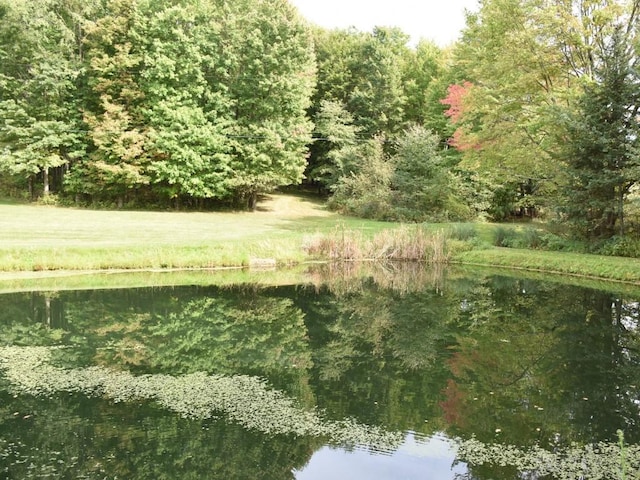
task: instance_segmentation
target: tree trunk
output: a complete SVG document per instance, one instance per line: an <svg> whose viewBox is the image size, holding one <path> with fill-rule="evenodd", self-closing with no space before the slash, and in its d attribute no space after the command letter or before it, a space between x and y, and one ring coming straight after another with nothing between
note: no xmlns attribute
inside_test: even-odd
<svg viewBox="0 0 640 480"><path fill-rule="evenodd" d="M255 211L257 206L257 199L258 195L257 191L253 191L249 193L248 203L248 207L250 211Z"/></svg>
<svg viewBox="0 0 640 480"><path fill-rule="evenodd" d="M624 191L622 187L620 187L618 202L619 213L620 233L619 233L621 237L624 237L625 232L624 211Z"/></svg>
<svg viewBox="0 0 640 480"><path fill-rule="evenodd" d="M49 296L45 296L45 316L44 321L47 326L47 327L51 328L51 299Z"/></svg>
<svg viewBox="0 0 640 480"><path fill-rule="evenodd" d="M50 194L49 175L49 169L50 168L47 167L43 168L43 185L44 183L43 190L43 194L45 197Z"/></svg>

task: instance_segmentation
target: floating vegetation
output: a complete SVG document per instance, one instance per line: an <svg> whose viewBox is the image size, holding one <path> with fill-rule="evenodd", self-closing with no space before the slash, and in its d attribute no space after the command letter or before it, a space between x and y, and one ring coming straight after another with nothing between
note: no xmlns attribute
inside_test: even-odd
<svg viewBox="0 0 640 480"><path fill-rule="evenodd" d="M458 440L458 459L473 465L489 464L516 467L521 473L536 472L531 478L539 478L545 476L551 476L558 480L566 480L585 479L594 480L637 479L640 471L640 445L630 445L622 446L618 443L607 443L601 442L594 445L575 445L568 448L549 451L536 447L524 450L511 445L493 444L486 444L474 439L468 440ZM636 472L635 476L627 476L625 472Z"/></svg>
<svg viewBox="0 0 640 480"><path fill-rule="evenodd" d="M77 369L64 369L51 365L52 353L57 347L11 347L0 348L0 366L15 392L39 396L51 396L60 392L74 392L107 398L115 402L124 402L142 399L153 400L164 407L186 418L203 419L222 414L247 428L270 434L288 434L325 437L335 444L369 447L384 450L396 449L403 442L404 436L401 432L388 432L381 428L361 424L352 419L337 421L324 420L316 411L305 411L281 391L270 389L265 381L257 377L242 375L232 376L210 375L199 373L179 376L161 375L147 375L135 376L127 372L119 372L96 366Z"/></svg>

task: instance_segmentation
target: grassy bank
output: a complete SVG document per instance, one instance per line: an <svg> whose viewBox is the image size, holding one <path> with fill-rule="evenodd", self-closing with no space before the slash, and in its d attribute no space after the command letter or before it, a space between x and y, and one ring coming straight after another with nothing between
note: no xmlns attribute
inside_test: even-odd
<svg viewBox="0 0 640 480"><path fill-rule="evenodd" d="M448 260L458 263L525 269L636 283L640 283L640 260L524 249L491 248L488 240L497 226L486 224L475 226L430 225L420 229L420 235L407 228L397 229L399 225L344 217L327 211L320 202L302 196L274 195L261 201L257 212L248 213L102 211L10 204L0 204L0 279L65 271L166 269L192 269L247 266L255 259L273 259L280 265L291 265L314 259L394 259L441 263ZM456 230L456 240L449 241L449 248L445 250L439 231ZM472 238L464 239L466 230L477 230L468 234Z"/></svg>
<svg viewBox="0 0 640 480"><path fill-rule="evenodd" d="M455 262L464 264L523 269L530 271L553 273L578 276L590 278L640 284L640 260L620 257L610 257L575 253L501 248L494 247L467 251L456 254L453 258Z"/></svg>

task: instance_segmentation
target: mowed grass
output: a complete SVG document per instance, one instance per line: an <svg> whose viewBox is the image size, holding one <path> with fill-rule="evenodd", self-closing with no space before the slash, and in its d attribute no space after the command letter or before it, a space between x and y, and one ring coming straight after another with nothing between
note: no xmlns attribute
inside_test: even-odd
<svg viewBox="0 0 640 480"><path fill-rule="evenodd" d="M304 196L279 194L265 197L259 204L257 212L166 212L144 211L110 211L9 204L0 204L0 271L100 270L109 269L200 268L248 265L252 258L273 258L280 264L297 263L306 259L302 246L309 235L326 233L338 227L375 232L391 225L380 222L373 222L343 217L327 211L321 202Z"/></svg>
<svg viewBox="0 0 640 480"><path fill-rule="evenodd" d="M351 218L327 211L322 201L303 195L273 194L260 201L257 212L208 212L108 211L15 204L0 204L0 279L20 278L26 275L49 275L55 271L93 271L193 269L248 266L253 259L274 259L279 266L296 264L313 259L308 247L328 238L347 237L368 239L383 231L399 228L398 224ZM498 248L490 246L492 236L499 225L485 224L461 225L476 230L480 242L452 241L449 258L456 263L513 268L619 281L640 285L640 259L619 258L548 251ZM431 224L423 226L427 231L435 233L459 228L461 224Z"/></svg>
<svg viewBox="0 0 640 480"><path fill-rule="evenodd" d="M640 259L583 254L577 253L501 248L494 247L485 249L473 250L462 252L456 255L455 260L463 264L514 268L537 272L553 273L636 284L640 284Z"/></svg>

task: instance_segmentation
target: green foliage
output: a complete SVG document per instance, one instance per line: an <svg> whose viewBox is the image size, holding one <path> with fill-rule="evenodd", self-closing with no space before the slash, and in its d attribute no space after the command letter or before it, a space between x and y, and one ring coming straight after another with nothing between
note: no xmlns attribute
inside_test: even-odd
<svg viewBox="0 0 640 480"><path fill-rule="evenodd" d="M640 127L637 116L640 105L640 71L633 59L636 51L629 34L618 29L601 51L597 51L598 60L593 72L594 77L586 83L575 112L566 116L566 128L571 141L567 143L563 157L567 167L562 211L580 236L591 239L609 238L616 234L625 236L625 204L631 191L640 179Z"/></svg>
<svg viewBox="0 0 640 480"><path fill-rule="evenodd" d="M521 227L502 225L498 225L493 232L493 245L503 247L522 249L532 249L556 251L582 251L583 247L579 244L568 239L538 227L528 226Z"/></svg>
<svg viewBox="0 0 640 480"><path fill-rule="evenodd" d="M501 247L515 247L514 241L517 237L516 231L512 228L500 226L494 231L493 245Z"/></svg>
<svg viewBox="0 0 640 480"><path fill-rule="evenodd" d="M458 221L468 219L472 216L472 212L462 195L461 183L448 167L442 154L439 139L435 134L420 126L411 126L397 140L396 153L392 159L394 167L393 187L394 191L393 197L394 219L414 222L431 221Z"/></svg>
<svg viewBox="0 0 640 480"><path fill-rule="evenodd" d="M640 258L640 239L635 237L629 236L619 237L621 236L614 236L602 242L594 244L591 250L600 255Z"/></svg>
<svg viewBox="0 0 640 480"><path fill-rule="evenodd" d="M476 227L474 224L466 223L458 223L460 224L455 224L447 231L448 237L454 239L464 241L470 241L478 238L478 232Z"/></svg>
<svg viewBox="0 0 640 480"><path fill-rule="evenodd" d="M372 34L366 36L360 51L360 58L356 58L354 86L347 101L350 111L354 112L355 121L367 135L383 134L390 135L399 131L404 119L404 111L405 97L402 88L402 68L398 68L402 63L408 37L398 29L376 27Z"/></svg>
<svg viewBox="0 0 640 480"><path fill-rule="evenodd" d="M50 190L49 172L55 169L61 169L83 153L82 135L78 105L78 79L81 73L80 56L76 49L78 21L72 16L68 17L58 15L56 2L22 0L15 2L0 2L0 8L4 13L0 27L1 46L0 51L0 172L17 180L17 184L27 188L31 197L35 197L34 184L38 180L42 183L41 192L46 195ZM68 7L73 14L79 6L71 2Z"/></svg>
<svg viewBox="0 0 640 480"><path fill-rule="evenodd" d="M138 201L166 203L250 197L254 201L258 193L301 182L312 125L306 117L315 80L314 56L309 29L288 1L195 2L176 0L156 2L112 1L67 2L22 0L2 3L4 15L0 31L2 42L0 69L0 173L31 185L41 180L46 195L49 188L49 171L55 169L55 189L76 199L123 205ZM11 178L6 183L19 184Z"/></svg>
<svg viewBox="0 0 640 480"><path fill-rule="evenodd" d="M359 128L353 125L353 117L339 101L322 100L315 118L316 131L322 138L314 143L312 150L313 159L310 163L309 179L318 182L329 191L333 191L341 177L347 176L357 168L357 157L353 157L357 148Z"/></svg>
<svg viewBox="0 0 640 480"><path fill-rule="evenodd" d="M278 186L301 183L306 165L306 151L311 139L312 124L306 117L307 110L311 105L311 96L315 81L315 67L312 40L308 27L289 3L285 0L266 2L252 0L232 3L232 24L235 28L236 56L230 60L231 69L227 87L234 106L232 114L233 125L230 130L232 154L230 182L239 197L249 199L249 207L255 207L257 193L270 191Z"/></svg>
<svg viewBox="0 0 640 480"><path fill-rule="evenodd" d="M561 96L566 83L561 62L561 50L548 40L545 29L547 14L539 2L515 0L492 0L483 2L478 13L469 16L462 40L456 47L454 55L459 77L467 82L459 116L455 120L459 137L454 137L455 142L462 146L465 167L489 177L499 184L530 179L541 181L556 174L558 165L554 163L550 153L554 145L549 131L552 127L546 111L548 105L558 102L552 95Z"/></svg>
<svg viewBox="0 0 640 480"><path fill-rule="evenodd" d="M459 147L463 156L462 166L480 174L496 185L491 217L501 221L516 212L527 210L535 214L560 211L583 238L609 237L625 230L624 220L628 193L637 180L637 122L629 120L637 116L637 35L637 3L632 1L618 2L612 0L553 2L509 0L483 1L477 14L469 15L462 40L455 49L455 68L467 87L456 105L456 115L450 117L458 128L451 143ZM531 185L525 197L518 190L518 185Z"/></svg>
<svg viewBox="0 0 640 480"><path fill-rule="evenodd" d="M342 152L343 158L342 163L353 165L353 170L347 175L341 177L337 183L334 194L329 201L329 206L344 213L366 218L385 220L390 219L392 195L391 187L394 173L393 165L386 157L383 150L383 139L379 137L375 139L361 143Z"/></svg>
<svg viewBox="0 0 640 480"><path fill-rule="evenodd" d="M404 107L406 99L403 89L403 70L410 51L406 45L408 37L398 29L386 28L376 28L370 34L347 30L316 31L315 38L318 67L318 87L314 97L314 109L318 110L323 99L343 103L353 117L355 125L368 137L380 134L388 136L399 131L406 118Z"/></svg>
<svg viewBox="0 0 640 480"><path fill-rule="evenodd" d="M404 131L395 143L395 154L391 156L385 154L381 137L365 143L347 145L332 152L335 163L342 171L336 184L334 193L329 202L330 206L346 213L367 218L386 220L415 222L461 220L471 218L475 212L467 203L469 187L465 188L461 180L451 170L442 154L438 136L421 126L413 126Z"/></svg>
<svg viewBox="0 0 640 480"><path fill-rule="evenodd" d="M423 125L427 128L434 131L442 138L447 138L452 133L444 115L445 107L439 101L444 95L448 85L446 60L448 55L430 41L421 40L415 48L405 53L406 57L404 63L402 84L406 98L406 102L404 106L404 114L405 122Z"/></svg>
<svg viewBox="0 0 640 480"><path fill-rule="evenodd" d="M224 79L212 65L224 64L226 60L220 53L220 40L216 34L222 27L224 18L218 8L211 4L178 4L151 8L153 16L142 28L140 35L145 53L144 64L140 85L146 107L144 117L149 139L147 170L151 181L165 199L193 198L197 199L223 198L231 193L228 180L230 146L224 131L229 126L228 113L231 100L225 97L220 84Z"/></svg>

